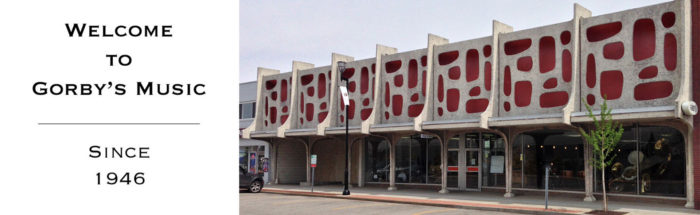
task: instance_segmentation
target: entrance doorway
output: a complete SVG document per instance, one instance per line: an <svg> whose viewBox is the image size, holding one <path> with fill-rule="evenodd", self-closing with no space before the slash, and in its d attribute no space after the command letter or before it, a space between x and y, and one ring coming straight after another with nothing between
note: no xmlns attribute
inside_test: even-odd
<svg viewBox="0 0 700 215"><path fill-rule="evenodd" d="M480 135L479 133L472 133L470 134L461 134L453 137L448 140L448 161L447 184L448 188L455 190L459 190L480 191L481 187L481 158L482 146Z"/></svg>

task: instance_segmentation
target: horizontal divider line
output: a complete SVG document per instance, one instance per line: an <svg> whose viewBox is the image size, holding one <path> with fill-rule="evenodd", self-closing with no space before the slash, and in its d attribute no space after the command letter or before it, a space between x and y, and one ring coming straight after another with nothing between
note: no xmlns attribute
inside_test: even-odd
<svg viewBox="0 0 700 215"><path fill-rule="evenodd" d="M78 122L74 123L36 123L39 125L200 125L200 123L170 123L148 122L108 122L102 123L82 122Z"/></svg>

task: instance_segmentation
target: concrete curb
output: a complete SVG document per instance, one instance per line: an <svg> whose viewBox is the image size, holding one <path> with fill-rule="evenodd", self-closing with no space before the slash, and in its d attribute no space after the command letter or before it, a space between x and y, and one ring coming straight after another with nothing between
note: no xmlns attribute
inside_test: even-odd
<svg viewBox="0 0 700 215"><path fill-rule="evenodd" d="M433 200L409 198L366 195L356 195L344 196L340 194L325 192L314 192L269 188L264 188L262 192L289 195L293 195L330 198L347 199L369 201L394 203L407 204L413 204L431 206L468 209L482 210L489 211L508 212L528 214L548 215L559 214L583 214L588 211L563 209L559 208L555 209L546 209L538 207L517 206L503 205L499 204L479 203L464 202L440 200Z"/></svg>

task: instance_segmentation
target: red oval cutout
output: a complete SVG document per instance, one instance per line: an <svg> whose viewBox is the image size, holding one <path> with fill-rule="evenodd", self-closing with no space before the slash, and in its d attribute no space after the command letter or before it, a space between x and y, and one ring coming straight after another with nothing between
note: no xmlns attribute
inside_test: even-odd
<svg viewBox="0 0 700 215"><path fill-rule="evenodd" d="M621 22L614 22L610 23L602 24L590 27L586 30L586 32L587 38L589 42L595 42L599 41L604 40L613 36L620 32L622 26Z"/></svg>
<svg viewBox="0 0 700 215"><path fill-rule="evenodd" d="M504 45L504 51L506 55L514 55L522 52L530 48L532 40L528 38L525 39L523 39L512 41L506 42Z"/></svg>
<svg viewBox="0 0 700 215"><path fill-rule="evenodd" d="M539 67L540 73L546 73L554 69L556 62L556 50L555 41L553 37L549 36L545 36L540 39L539 44Z"/></svg>
<svg viewBox="0 0 700 215"><path fill-rule="evenodd" d="M613 42L615 43L610 43L606 44L603 48L603 54L604 58L609 59L619 59L623 57L624 53L624 44L621 42Z"/></svg>
<svg viewBox="0 0 700 215"><path fill-rule="evenodd" d="M455 50L455 51L444 52L438 55L438 61L440 65L446 65L451 63L455 61L459 56L459 51Z"/></svg>

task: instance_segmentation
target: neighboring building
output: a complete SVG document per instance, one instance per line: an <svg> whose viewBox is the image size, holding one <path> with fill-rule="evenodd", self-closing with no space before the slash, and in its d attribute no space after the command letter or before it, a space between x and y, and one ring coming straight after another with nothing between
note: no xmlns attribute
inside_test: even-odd
<svg viewBox="0 0 700 215"><path fill-rule="evenodd" d="M655 199L685 204L687 208L700 204L694 197L700 193L700 171L696 157L700 157L700 141L693 142L695 108L692 93L700 94L692 85L691 57L691 6L688 0L679 0L671 2L593 17L590 11L576 5L573 19L566 22L513 32L510 26L494 21L492 36L451 43L435 35L429 35L427 48L404 52L378 44L375 58L359 60L333 53L330 66L316 67L309 63L293 62L292 72L280 73L276 70L258 68L256 119L243 132L243 137L268 141L272 148L271 176L275 183L308 184L311 178L309 163L311 154L318 154L315 183L339 183L343 181L345 142L345 123L349 123L350 143L350 183L359 186L374 184L392 189L405 185L433 188L443 193L454 190L503 192L507 198L522 193L544 191L545 166L551 165L550 191L582 196L587 202L599 197L602 190L598 172L591 166L592 148L584 143L577 129L591 129L592 121L585 113L587 103L597 109L606 96L614 118L624 124L625 132L612 165L606 172L609 194L620 198ZM341 75L349 79L348 88L350 99L347 116L338 91ZM347 62L343 75L338 70L338 61ZM698 1L693 1L694 10L698 10Z"/></svg>
<svg viewBox="0 0 700 215"><path fill-rule="evenodd" d="M269 158L270 148L269 143L260 140L239 138L239 165L250 171L257 173L264 172L264 179L266 183L269 183L269 171L272 171L269 167ZM239 84L239 128L242 130L250 125L253 121L255 117L256 102L257 82L248 82Z"/></svg>

